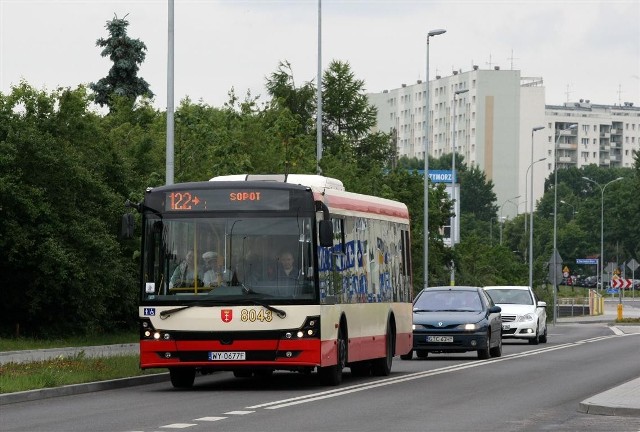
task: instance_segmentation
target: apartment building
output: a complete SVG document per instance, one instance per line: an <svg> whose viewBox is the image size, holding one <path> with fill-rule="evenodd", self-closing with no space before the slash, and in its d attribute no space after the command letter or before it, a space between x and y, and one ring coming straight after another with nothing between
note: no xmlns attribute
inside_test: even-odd
<svg viewBox="0 0 640 432"><path fill-rule="evenodd" d="M493 183L501 216L509 218L521 213L531 211L532 197L534 205L542 195L544 182L554 170L553 147L558 142L558 167L581 166L593 163L603 166L633 166L633 150L640 150L640 109L631 103L615 106L597 105L584 101L556 106L545 106L545 91L542 77L521 77L519 70L481 69L475 66L469 72L455 71L448 77L437 76L430 83L429 92L430 104L430 155L436 158L452 152L454 142L457 155L463 155L467 165L481 168ZM398 155L424 159L426 120L426 83L420 81L394 89L367 95L370 103L378 108L377 125L379 131L392 133L397 142ZM530 182L533 175L533 195Z"/></svg>
<svg viewBox="0 0 640 432"><path fill-rule="evenodd" d="M574 124L578 126L565 136L555 138L558 142L557 155L558 168L578 167L593 164L603 167L621 167L630 168L634 166L634 151L640 151L640 107L636 107L630 101L619 105L605 105L593 104L588 100L581 100L577 102L566 103L561 106L547 105L545 109L545 115L548 130L561 129L558 125ZM550 135L547 138L547 175L553 173L553 158L554 138Z"/></svg>

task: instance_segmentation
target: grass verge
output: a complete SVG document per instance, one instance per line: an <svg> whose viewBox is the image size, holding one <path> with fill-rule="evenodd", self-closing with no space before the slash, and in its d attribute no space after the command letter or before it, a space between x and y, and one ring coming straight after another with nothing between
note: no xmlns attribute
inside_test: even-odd
<svg viewBox="0 0 640 432"><path fill-rule="evenodd" d="M139 334L135 331L122 333L108 334L49 339L15 338L0 338L0 352L41 349L71 347L94 346L128 343L135 343L139 342Z"/></svg>
<svg viewBox="0 0 640 432"><path fill-rule="evenodd" d="M73 384L87 383L112 379L123 378L167 372L163 369L141 370L139 366L139 355L116 356L93 358L87 357L81 352L73 357L61 357L50 360L26 363L9 363L0 365L0 393L9 393L55 387Z"/></svg>

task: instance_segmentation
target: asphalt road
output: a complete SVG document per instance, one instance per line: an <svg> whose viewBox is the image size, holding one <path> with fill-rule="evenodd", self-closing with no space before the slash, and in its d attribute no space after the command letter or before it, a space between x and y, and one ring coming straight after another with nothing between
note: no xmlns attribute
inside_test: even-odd
<svg viewBox="0 0 640 432"><path fill-rule="evenodd" d="M269 379L236 379L229 373L219 373L197 378L193 390L181 391L173 389L167 381L132 387L10 404L2 406L2 431L139 431L186 430L191 431L447 431L640 431L640 417L597 415L580 412L580 403L596 395L640 377L640 335L616 331L604 323L583 324L567 322L550 328L548 343L535 346L522 342L506 342L501 358L479 361L475 355L434 355L425 360L402 361L395 358L392 376L385 378L355 378L346 373L343 385L334 388L320 387L312 374L278 373Z"/></svg>

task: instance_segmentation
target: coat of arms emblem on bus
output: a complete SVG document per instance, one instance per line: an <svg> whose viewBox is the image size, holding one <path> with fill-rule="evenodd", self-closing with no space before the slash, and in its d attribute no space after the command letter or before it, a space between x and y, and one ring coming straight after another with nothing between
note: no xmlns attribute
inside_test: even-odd
<svg viewBox="0 0 640 432"><path fill-rule="evenodd" d="M221 313L221 320L224 322L231 322L233 317L233 310L231 309L222 309L220 313Z"/></svg>

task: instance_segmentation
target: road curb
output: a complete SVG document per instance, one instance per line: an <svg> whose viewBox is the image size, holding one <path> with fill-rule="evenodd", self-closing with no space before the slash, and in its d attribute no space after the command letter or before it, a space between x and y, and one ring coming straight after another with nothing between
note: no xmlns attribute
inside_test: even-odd
<svg viewBox="0 0 640 432"><path fill-rule="evenodd" d="M99 391L115 389L133 386L158 383L169 380L169 373L150 374L149 375L88 383L68 385L60 387L42 389L4 394L0 394L0 406L17 403L56 397L74 395Z"/></svg>
<svg viewBox="0 0 640 432"><path fill-rule="evenodd" d="M609 406L598 404L593 404L588 401L584 401L579 404L578 411L583 413L595 415L617 416L636 417L640 417L640 409L636 408L619 407L615 406Z"/></svg>

